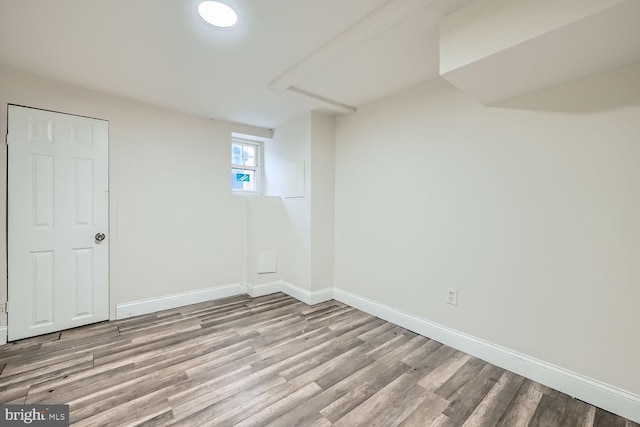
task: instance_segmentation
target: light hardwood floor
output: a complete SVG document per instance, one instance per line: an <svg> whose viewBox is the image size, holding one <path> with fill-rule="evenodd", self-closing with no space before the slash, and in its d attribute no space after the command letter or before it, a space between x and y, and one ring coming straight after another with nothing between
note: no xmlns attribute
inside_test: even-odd
<svg viewBox="0 0 640 427"><path fill-rule="evenodd" d="M338 302L332 301L311 307L281 293L258 298L234 297L114 322L107 322L12 343L0 348L0 403L69 403L72 425L95 425L274 426L578 426L639 427L636 424Z"/></svg>

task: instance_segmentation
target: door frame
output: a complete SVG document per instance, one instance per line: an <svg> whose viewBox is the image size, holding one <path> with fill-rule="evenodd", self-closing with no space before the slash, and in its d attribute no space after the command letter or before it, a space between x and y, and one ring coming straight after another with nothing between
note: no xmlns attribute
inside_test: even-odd
<svg viewBox="0 0 640 427"><path fill-rule="evenodd" d="M109 130L110 121L106 119L85 115L55 110L39 107L35 107L23 104L11 102L6 102L5 133L5 208L4 212L5 238L5 293L6 297L4 302L0 301L1 310L0 315L4 316L4 325L1 324L2 319L0 317L0 346L7 344L9 331L8 310L11 309L9 302L9 202L9 146L8 142L9 128L9 108L15 107L27 108L51 113L62 114L106 122L107 126L107 187L108 191L107 204L107 234L109 241L109 249L107 255L107 263L108 313L109 311L108 321L113 320L112 293L111 281L112 273L112 254L113 248L112 217L111 213L112 207L112 197L111 168L112 160L111 156Z"/></svg>

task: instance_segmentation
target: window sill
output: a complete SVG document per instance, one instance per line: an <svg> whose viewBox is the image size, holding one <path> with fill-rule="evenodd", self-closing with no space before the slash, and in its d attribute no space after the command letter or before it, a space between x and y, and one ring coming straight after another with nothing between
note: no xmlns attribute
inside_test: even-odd
<svg viewBox="0 0 640 427"><path fill-rule="evenodd" d="M251 196L249 197L261 196L262 194L258 192L239 191L234 191L232 190L231 194L235 196L235 195L240 196Z"/></svg>

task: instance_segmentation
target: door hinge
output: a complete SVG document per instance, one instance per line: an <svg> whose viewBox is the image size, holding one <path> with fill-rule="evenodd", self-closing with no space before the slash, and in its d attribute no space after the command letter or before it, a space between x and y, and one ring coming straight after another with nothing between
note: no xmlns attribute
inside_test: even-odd
<svg viewBox="0 0 640 427"><path fill-rule="evenodd" d="M0 304L0 313L8 313L8 301L3 302L5 303Z"/></svg>

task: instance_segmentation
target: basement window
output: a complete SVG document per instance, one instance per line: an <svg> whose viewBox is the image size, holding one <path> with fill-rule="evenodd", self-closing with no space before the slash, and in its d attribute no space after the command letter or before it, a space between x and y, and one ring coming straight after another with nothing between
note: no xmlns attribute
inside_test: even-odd
<svg viewBox="0 0 640 427"><path fill-rule="evenodd" d="M261 192L262 171L262 143L257 141L251 141L233 138L231 148L231 183L232 191L243 193L255 193L257 194Z"/></svg>

